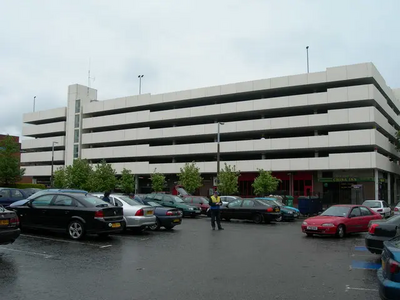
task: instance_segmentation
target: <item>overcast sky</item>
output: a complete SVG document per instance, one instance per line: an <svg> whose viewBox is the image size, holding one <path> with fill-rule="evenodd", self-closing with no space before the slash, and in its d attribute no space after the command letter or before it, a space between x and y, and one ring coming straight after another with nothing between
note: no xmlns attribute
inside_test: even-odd
<svg viewBox="0 0 400 300"><path fill-rule="evenodd" d="M36 0L28 1L0 0L0 98L1 102L0 119L0 132L16 135L21 135L23 113L32 111L33 97L36 96L36 111L66 106L68 85L77 83L87 85L89 62L91 60L92 87L97 89L99 100L138 94L138 74L143 74L142 93L159 93L243 81L303 73L306 71L306 46L310 45L310 71L323 71L327 67L373 61L391 88L400 87L399 67L400 63L399 16L400 0L335 0L204 0L200 1L188 0Z"/></svg>

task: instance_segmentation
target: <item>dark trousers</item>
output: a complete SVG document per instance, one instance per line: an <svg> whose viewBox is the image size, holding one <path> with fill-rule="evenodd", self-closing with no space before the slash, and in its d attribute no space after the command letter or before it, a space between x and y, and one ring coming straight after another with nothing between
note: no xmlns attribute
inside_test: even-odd
<svg viewBox="0 0 400 300"><path fill-rule="evenodd" d="M212 228L215 228L215 220L219 229L221 228L220 219L220 210L218 209L210 209L211 215L211 224Z"/></svg>

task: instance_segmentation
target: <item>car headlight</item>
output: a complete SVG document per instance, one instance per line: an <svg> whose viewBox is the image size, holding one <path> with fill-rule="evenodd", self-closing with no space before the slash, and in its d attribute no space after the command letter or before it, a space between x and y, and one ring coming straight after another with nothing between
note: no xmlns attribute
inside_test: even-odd
<svg viewBox="0 0 400 300"><path fill-rule="evenodd" d="M190 207L189 206L188 210L194 210L194 208Z"/></svg>
<svg viewBox="0 0 400 300"><path fill-rule="evenodd" d="M331 223L326 223L321 225L323 226L321 227L335 227L335 225Z"/></svg>
<svg viewBox="0 0 400 300"><path fill-rule="evenodd" d="M303 225L307 225L309 224L305 221L301 224Z"/></svg>

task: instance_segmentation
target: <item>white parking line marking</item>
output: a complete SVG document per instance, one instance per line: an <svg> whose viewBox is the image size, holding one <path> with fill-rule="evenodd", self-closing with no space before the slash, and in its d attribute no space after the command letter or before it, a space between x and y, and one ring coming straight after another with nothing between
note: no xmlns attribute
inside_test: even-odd
<svg viewBox="0 0 400 300"><path fill-rule="evenodd" d="M25 234L21 234L21 236L31 238L41 239L53 241L58 242L70 243L77 244L92 246L98 247L101 245L95 244L87 243L75 241L65 240L49 238L45 237L30 235Z"/></svg>
<svg viewBox="0 0 400 300"><path fill-rule="evenodd" d="M25 253L35 255L43 256L45 258L50 258L53 256L45 254L44 253L40 253L29 251L15 249L11 249L6 247L0 247L0 249L11 251Z"/></svg>
<svg viewBox="0 0 400 300"><path fill-rule="evenodd" d="M101 248L105 248L113 246L111 245L105 245L103 246L99 247Z"/></svg>
<svg viewBox="0 0 400 300"><path fill-rule="evenodd" d="M346 285L346 290L345 290L346 292L350 290L366 291L369 291L378 292L378 289L374 289L362 288L355 288L351 287L348 285Z"/></svg>

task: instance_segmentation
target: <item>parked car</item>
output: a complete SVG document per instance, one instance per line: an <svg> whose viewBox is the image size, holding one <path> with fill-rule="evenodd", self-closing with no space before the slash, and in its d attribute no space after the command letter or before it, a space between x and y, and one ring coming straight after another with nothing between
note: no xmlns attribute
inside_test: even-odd
<svg viewBox="0 0 400 300"><path fill-rule="evenodd" d="M367 232L370 221L382 219L380 214L365 206L355 205L334 205L327 209L320 215L306 219L302 224L302 232L309 236L313 236L314 234L321 235L335 235L340 238L343 238L346 234L360 232Z"/></svg>
<svg viewBox="0 0 400 300"><path fill-rule="evenodd" d="M400 202L398 202L394 208L394 213L393 211L394 215L400 215Z"/></svg>
<svg viewBox="0 0 400 300"><path fill-rule="evenodd" d="M391 215L391 209L390 207L385 201L381 200L365 200L362 205L366 206L373 210L374 211L379 213L384 217L390 217Z"/></svg>
<svg viewBox="0 0 400 300"><path fill-rule="evenodd" d="M293 211L296 218L299 218L300 216L300 210L294 207L285 205L283 202L283 197L278 195L271 195L267 197L270 198L274 198L280 205L286 209Z"/></svg>
<svg viewBox="0 0 400 300"><path fill-rule="evenodd" d="M386 219L371 221L369 225L368 233L365 238L366 248L372 253L381 254L384 246L383 245L384 241L387 241L400 234L400 215L396 215Z"/></svg>
<svg viewBox="0 0 400 300"><path fill-rule="evenodd" d="M30 195L28 192L22 189L10 188L0 188L0 203L3 207L8 208L12 203L17 201L20 200L28 198Z"/></svg>
<svg viewBox="0 0 400 300"><path fill-rule="evenodd" d="M379 292L381 299L390 300L396 300L400 299L400 235L388 241L385 241L381 259L382 263L382 267L378 270L377 274L379 282Z"/></svg>
<svg viewBox="0 0 400 300"><path fill-rule="evenodd" d="M183 199L177 196L172 195L168 194L159 193L156 193L152 194L148 194L145 199L145 201L153 201L158 203L162 205L162 206L175 208L182 211L183 217L185 217L189 216L193 218L200 215L202 213L201 212L200 208L185 203Z"/></svg>
<svg viewBox="0 0 400 300"><path fill-rule="evenodd" d="M0 245L4 245L11 244L19 237L20 233L19 224L19 220L17 215L14 211L7 210L2 206L0 204Z"/></svg>
<svg viewBox="0 0 400 300"><path fill-rule="evenodd" d="M194 206L198 206L196 207L200 208L202 214L207 214L207 210L210 208L209 201L207 198L200 196L186 196L188 197L183 197L184 202L188 204Z"/></svg>
<svg viewBox="0 0 400 300"><path fill-rule="evenodd" d="M75 193L60 193L55 192L38 195L34 197L22 205L13 207L19 217L21 230L28 229L41 229L50 231L67 232L70 238L77 240L82 238L86 234L97 234L104 236L115 233L120 232L125 224L122 207L112 207L107 203L96 197L87 194Z"/></svg>
<svg viewBox="0 0 400 300"><path fill-rule="evenodd" d="M142 204L131 198L127 196L120 194L111 194L109 197L111 202L109 203L113 206L122 207L125 223L125 229L134 229L140 231L145 230L148 226L152 226L158 223L154 214L154 208L151 206ZM101 199L103 199L104 194L91 194Z"/></svg>
<svg viewBox="0 0 400 300"><path fill-rule="evenodd" d="M253 220L257 225L263 222L267 222L274 221L281 217L281 211L279 206L275 204L260 200L252 199L238 199L225 206L220 207L221 219L224 219L228 221L232 219Z"/></svg>
<svg viewBox="0 0 400 300"><path fill-rule="evenodd" d="M258 200L263 201L271 205L275 205L280 207L281 215L280 217L275 220L275 221L279 222L284 221L292 221L294 220L296 216L294 211L288 209L281 203L277 201L276 200L275 198L271 198L267 197L269 198L255 198Z"/></svg>
<svg viewBox="0 0 400 300"><path fill-rule="evenodd" d="M74 193L87 194L88 192L83 190L67 189L48 189L44 190L41 190L31 195L25 199L21 200L15 202L10 205L10 209L13 209L14 207L23 205L29 201L31 199L40 195L52 193L56 192L61 193Z"/></svg>
<svg viewBox="0 0 400 300"><path fill-rule="evenodd" d="M151 206L154 208L154 213L156 217L156 224L152 225L148 227L150 230L157 230L161 228L159 227L163 227L169 230L182 223L182 211L175 208L171 208L165 207L158 203L154 201L148 201L144 200L144 204Z"/></svg>

